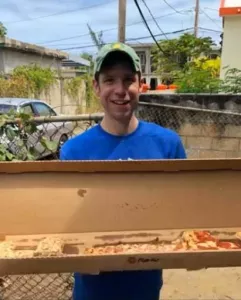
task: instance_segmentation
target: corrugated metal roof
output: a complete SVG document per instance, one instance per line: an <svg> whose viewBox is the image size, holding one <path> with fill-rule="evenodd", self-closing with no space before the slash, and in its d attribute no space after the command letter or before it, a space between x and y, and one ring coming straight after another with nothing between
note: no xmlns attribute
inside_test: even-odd
<svg viewBox="0 0 241 300"><path fill-rule="evenodd" d="M89 67L90 65L90 61L87 60L80 57L81 56L69 55L68 59L64 59L62 64L65 66L71 66L69 65L78 66L85 66Z"/></svg>

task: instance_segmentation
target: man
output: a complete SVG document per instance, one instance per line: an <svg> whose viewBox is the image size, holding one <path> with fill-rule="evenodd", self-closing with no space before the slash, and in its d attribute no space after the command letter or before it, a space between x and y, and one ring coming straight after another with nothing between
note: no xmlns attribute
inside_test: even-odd
<svg viewBox="0 0 241 300"><path fill-rule="evenodd" d="M124 44L118 44L105 45L100 51L96 59L94 71L94 89L99 97L104 110L104 117L101 124L97 125L83 133L67 141L62 148L60 158L62 160L111 160L144 159L178 159L186 158L185 151L180 138L175 132L152 123L148 123L137 119L134 112L137 107L138 103L141 75L141 69L139 57L132 48ZM75 274L74 300L158 300L161 287L162 287L162 271L155 270L151 271L133 271L102 273L98 275L89 275Z"/></svg>

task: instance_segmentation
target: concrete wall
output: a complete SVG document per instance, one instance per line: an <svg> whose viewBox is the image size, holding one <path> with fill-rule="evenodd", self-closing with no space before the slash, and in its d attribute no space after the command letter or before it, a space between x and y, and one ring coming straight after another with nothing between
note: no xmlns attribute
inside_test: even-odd
<svg viewBox="0 0 241 300"><path fill-rule="evenodd" d="M39 64L43 67L50 67L54 69L60 69L61 65L61 60L57 58L54 58L45 56L41 56L38 54L16 51L18 50L14 50L7 48L4 48L0 49L0 72L9 73L11 73L14 68L18 66L32 64L30 63L35 63Z"/></svg>
<svg viewBox="0 0 241 300"><path fill-rule="evenodd" d="M181 136L189 158L226 158L241 157L241 96L223 95L161 95L145 94L140 97L140 102L157 104L157 106L141 106L139 113L141 118L157 123L165 127L173 129ZM158 106L158 105L164 104L164 106Z"/></svg>
<svg viewBox="0 0 241 300"><path fill-rule="evenodd" d="M241 40L240 36L241 28L241 15L236 15L238 16L225 16L224 19L224 25L223 46L221 58L221 70L220 77L224 79L225 71L224 69L223 71L223 67L229 66L229 68L236 68L241 69L241 62L240 58L241 46Z"/></svg>
<svg viewBox="0 0 241 300"><path fill-rule="evenodd" d="M178 131L181 136L189 158L230 158L241 157L241 127L234 124L226 125L223 132L220 135L215 125L215 123L211 124L207 124L195 125L190 122L184 122Z"/></svg>
<svg viewBox="0 0 241 300"><path fill-rule="evenodd" d="M56 84L51 87L49 91L45 91L40 95L40 99L45 101L51 105L56 111L57 113L67 115L74 115L78 113L79 112L79 108L81 107L85 108L86 104L85 99L85 87L83 83L83 85L78 96L79 97L74 98L74 99L67 94L64 87L69 80L71 80L72 79L68 77L66 78L57 79L57 80Z"/></svg>

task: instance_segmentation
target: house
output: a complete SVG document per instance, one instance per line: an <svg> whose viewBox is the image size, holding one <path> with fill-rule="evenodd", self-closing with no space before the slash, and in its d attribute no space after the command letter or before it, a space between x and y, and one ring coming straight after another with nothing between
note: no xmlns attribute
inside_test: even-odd
<svg viewBox="0 0 241 300"><path fill-rule="evenodd" d="M151 51L151 50L154 45L154 43L144 43L140 44L129 44L136 52L140 59L141 65L142 77L145 78L147 84L150 84L151 79L154 78L159 84L160 79L158 78L160 77L155 74L154 73L154 69L152 64Z"/></svg>
<svg viewBox="0 0 241 300"><path fill-rule="evenodd" d="M223 80L226 71L224 67L241 69L241 61L240 57L241 47L241 38L240 34L241 30L241 0L222 0L220 5L219 14L223 19L223 33L221 63L221 69L220 76Z"/></svg>
<svg viewBox="0 0 241 300"><path fill-rule="evenodd" d="M5 37L1 37L0 40L0 72L7 74L11 73L15 67L23 65L27 65L33 63L39 64L43 67L50 67L54 69L59 70L63 68L63 66L74 64L89 66L89 61L79 58L72 58L68 53L57 50L51 49L36 45L23 42Z"/></svg>
<svg viewBox="0 0 241 300"><path fill-rule="evenodd" d="M129 44L136 52L139 57L140 57L142 71L142 75L146 80L146 84L150 84L151 79L157 82L157 84L161 83L161 81L160 76L154 73L154 68L152 63L151 50L155 43L145 43L141 44ZM211 58L215 58L220 55L220 47L216 46L212 46L212 53L208 56Z"/></svg>
<svg viewBox="0 0 241 300"><path fill-rule="evenodd" d="M73 55L69 55L69 57L64 59L63 58L62 65L65 69L74 69L85 66L86 67L90 67L91 62L79 56Z"/></svg>

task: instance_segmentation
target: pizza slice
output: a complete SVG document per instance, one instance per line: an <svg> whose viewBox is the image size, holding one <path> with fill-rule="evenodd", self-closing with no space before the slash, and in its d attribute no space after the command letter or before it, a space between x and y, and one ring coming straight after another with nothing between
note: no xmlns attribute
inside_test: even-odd
<svg viewBox="0 0 241 300"><path fill-rule="evenodd" d="M52 237L48 237L46 238L45 238L41 241L39 243L36 250L33 253L34 256L42 256L40 257L47 256L61 256L63 253L64 242L60 238Z"/></svg>

